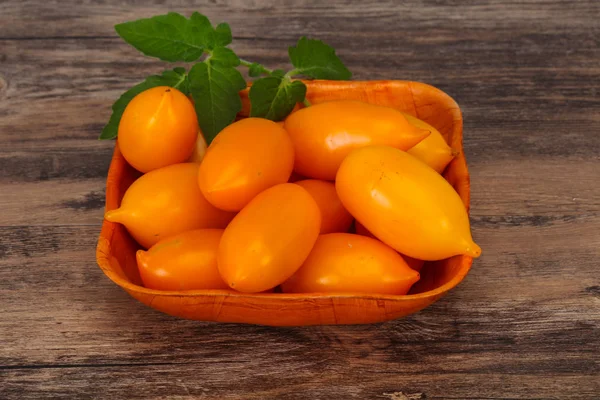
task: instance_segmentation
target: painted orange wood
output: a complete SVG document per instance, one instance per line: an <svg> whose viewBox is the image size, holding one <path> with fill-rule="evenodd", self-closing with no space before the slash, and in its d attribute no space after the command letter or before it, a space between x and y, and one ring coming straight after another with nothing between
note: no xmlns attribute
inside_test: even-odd
<svg viewBox="0 0 600 400"><path fill-rule="evenodd" d="M245 294L222 290L218 291L203 290L193 291L161 291L144 288L139 277L135 257L138 246L121 225L104 221L97 247L97 263L109 278L135 298L153 308L172 315L193 320L246 323L279 326L293 326L327 324L358 324L379 322L398 318L419 311L434 302L463 280L471 267L472 257L458 256L441 261L425 263L421 271L421 279L405 296L383 295L346 294L329 295L325 294L283 294L279 293ZM439 89L422 83L403 81L308 81L308 98L313 104L336 99L355 99L396 108L420 118L437 128L452 147L461 152L447 167L444 176L457 191L468 210L470 190L469 176L462 146L462 117L459 107L453 99ZM123 158L116 144L108 175L106 194L106 210L117 208L126 189L139 175ZM244 104L240 117L246 117L249 111L248 94L247 90L240 93Z"/></svg>

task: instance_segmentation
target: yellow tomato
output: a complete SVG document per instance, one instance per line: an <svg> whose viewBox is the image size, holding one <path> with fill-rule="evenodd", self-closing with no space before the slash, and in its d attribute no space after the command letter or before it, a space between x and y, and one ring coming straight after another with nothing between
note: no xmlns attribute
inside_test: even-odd
<svg viewBox="0 0 600 400"><path fill-rule="evenodd" d="M224 228L235 214L220 210L211 205L203 196L197 184L198 174L198 165L191 163L183 163L169 166L152 171L140 177L127 190L122 200L120 208L107 212L105 217L108 221L121 223L126 227L134 239L145 248L149 248L163 238L193 229L208 228Z"/></svg>
<svg viewBox="0 0 600 400"><path fill-rule="evenodd" d="M410 268L399 254L391 248L377 240L364 236L346 233L333 233L319 236L310 254L300 269L288 280L281 286L283 292L296 293L363 293L404 295L419 278L419 273Z"/></svg>
<svg viewBox="0 0 600 400"><path fill-rule="evenodd" d="M293 113L285 120L285 128L291 137L295 151L295 163L294 170L302 176L326 180L333 180L342 161L353 149L373 145L387 145L404 150L414 146L429 135L429 131L420 129L410 124L401 112L392 108L374 105L364 102L348 100L341 100L316 104Z"/></svg>
<svg viewBox="0 0 600 400"><path fill-rule="evenodd" d="M260 118L246 118L232 124L219 133L210 145L200 166L199 183L202 192L210 203L221 209L231 211L239 211L253 198L262 191L277 184L287 182L293 169L294 151L289 137L284 129L273 121Z"/></svg>
<svg viewBox="0 0 600 400"><path fill-rule="evenodd" d="M224 232L218 252L218 268L223 279L231 288L243 292L261 292L279 285L293 274L305 260L318 237L321 221L319 208L308 192L296 184L285 183L271 187L258 195L233 219Z"/></svg>
<svg viewBox="0 0 600 400"><path fill-rule="evenodd" d="M343 206L336 192L335 185L331 182L319 180L302 180L294 183L306 189L309 194L313 197L320 210L322 220L320 232L322 234L337 232L347 232L352 223L353 218Z"/></svg>
<svg viewBox="0 0 600 400"><path fill-rule="evenodd" d="M403 254L422 260L438 260L461 254L478 257L482 250L472 240L467 212L459 196L449 183L430 167L403 151L386 146L373 146L355 150L343 161L336 178L336 190L344 206L354 217L380 240Z"/></svg>
<svg viewBox="0 0 600 400"><path fill-rule="evenodd" d="M211 289L229 289L220 276L217 265L217 250L223 233L223 229L201 229L186 232L163 239L151 247L148 251L140 250L136 253L137 262L141 277L145 287L160 290L188 290Z"/></svg>
<svg viewBox="0 0 600 400"><path fill-rule="evenodd" d="M439 131L432 126L421 120L409 114L404 114L406 118L410 123L419 128L430 131L431 133L428 137L407 151L407 152L425 163L435 170L439 173L442 173L445 168L455 156L456 152L449 146Z"/></svg>
<svg viewBox="0 0 600 400"><path fill-rule="evenodd" d="M185 95L176 89L164 86L147 89L133 98L127 106L121 118L118 130L118 137L119 147L125 159L136 169L142 172L148 172L155 169L186 161L193 151L199 129L196 115L193 105Z"/></svg>

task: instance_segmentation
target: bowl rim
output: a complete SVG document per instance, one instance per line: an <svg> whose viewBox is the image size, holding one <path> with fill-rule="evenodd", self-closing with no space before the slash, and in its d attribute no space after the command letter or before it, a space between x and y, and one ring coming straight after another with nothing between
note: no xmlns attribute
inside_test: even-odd
<svg viewBox="0 0 600 400"><path fill-rule="evenodd" d="M110 280L127 291L153 296L180 297L192 297L196 298L222 296L241 299L306 300L352 299L359 300L383 300L395 302L408 302L416 300L433 298L444 294L459 284L465 277L471 269L473 258L465 255L453 256L461 258L459 270L451 280L433 290L420 293L403 295L377 294L369 294L357 292L340 293L244 293L231 290L207 290L165 291L146 288L130 282L115 272L111 265L110 258L110 241L118 224L103 219L100 235L96 249L96 257L98 265ZM414 81L394 80L342 81L311 80L305 82L309 92L312 85L325 85L332 88L349 88L375 84L386 85L408 85L412 93L415 86L432 91L437 92L439 96L445 98L445 103L453 106L447 109L452 115L455 122L452 133L454 138L459 137L460 151L458 155L452 162L461 162L466 164L463 148L462 125L462 115L459 107L455 100L443 91L433 86L423 83ZM126 162L120 151L117 139L110 164L107 178L105 212L118 207L118 201L115 186L108 184L119 169L123 168ZM467 169L466 178L466 184L469 189L464 201L468 214L470 203L470 178ZM247 97L250 85L239 94L243 97Z"/></svg>

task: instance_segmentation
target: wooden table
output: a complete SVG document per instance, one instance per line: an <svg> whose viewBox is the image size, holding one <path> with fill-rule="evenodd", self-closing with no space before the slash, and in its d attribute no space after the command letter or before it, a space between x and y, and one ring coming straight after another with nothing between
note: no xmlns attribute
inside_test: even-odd
<svg viewBox="0 0 600 400"><path fill-rule="evenodd" d="M600 397L600 162L600 1L463 2L447 1L396 2L392 1L211 1L200 5L188 0L172 7L161 1L4 1L0 8L0 399L76 398L337 399L591 399ZM94 251L103 215L105 178L114 143L96 140L116 97L128 87L163 68L161 63L142 56L119 39L111 26L119 22L169 11L206 13L213 21L228 21L234 29L234 49L242 56L275 67L286 66L286 48L304 33L331 43L358 79L405 79L432 83L456 98L464 113L466 152L472 176L472 225L475 238L485 251L463 283L439 302L411 317L378 325L274 329L265 327L203 323L175 319L143 306L107 279L95 264Z"/></svg>

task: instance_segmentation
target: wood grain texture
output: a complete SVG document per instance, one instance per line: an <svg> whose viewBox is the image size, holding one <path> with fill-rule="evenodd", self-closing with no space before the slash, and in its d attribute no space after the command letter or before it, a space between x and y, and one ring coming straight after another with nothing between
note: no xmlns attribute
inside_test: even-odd
<svg viewBox="0 0 600 400"><path fill-rule="evenodd" d="M592 0L505 1L362 1L181 1L174 4L157 1L7 1L0 2L0 271L0 398L175 398L388 399L398 393L436 399L594 399L600 392L600 281L597 274L600 251L600 167L600 102L597 83L600 79L600 3ZM94 249L101 222L104 180L112 152L112 143L95 140L118 93L164 66L137 54L116 37L112 25L129 19L163 13L168 9L188 13L196 9L219 21L230 21L234 32L234 48L242 55L278 68L286 65L285 49L304 33L331 42L358 79L401 79L422 81L437 86L455 98L463 110L465 147L472 183L472 217L474 238L485 250L464 282L447 296L415 316L375 326L290 328L281 329L200 323L174 319L142 306L106 278L95 264Z"/></svg>

